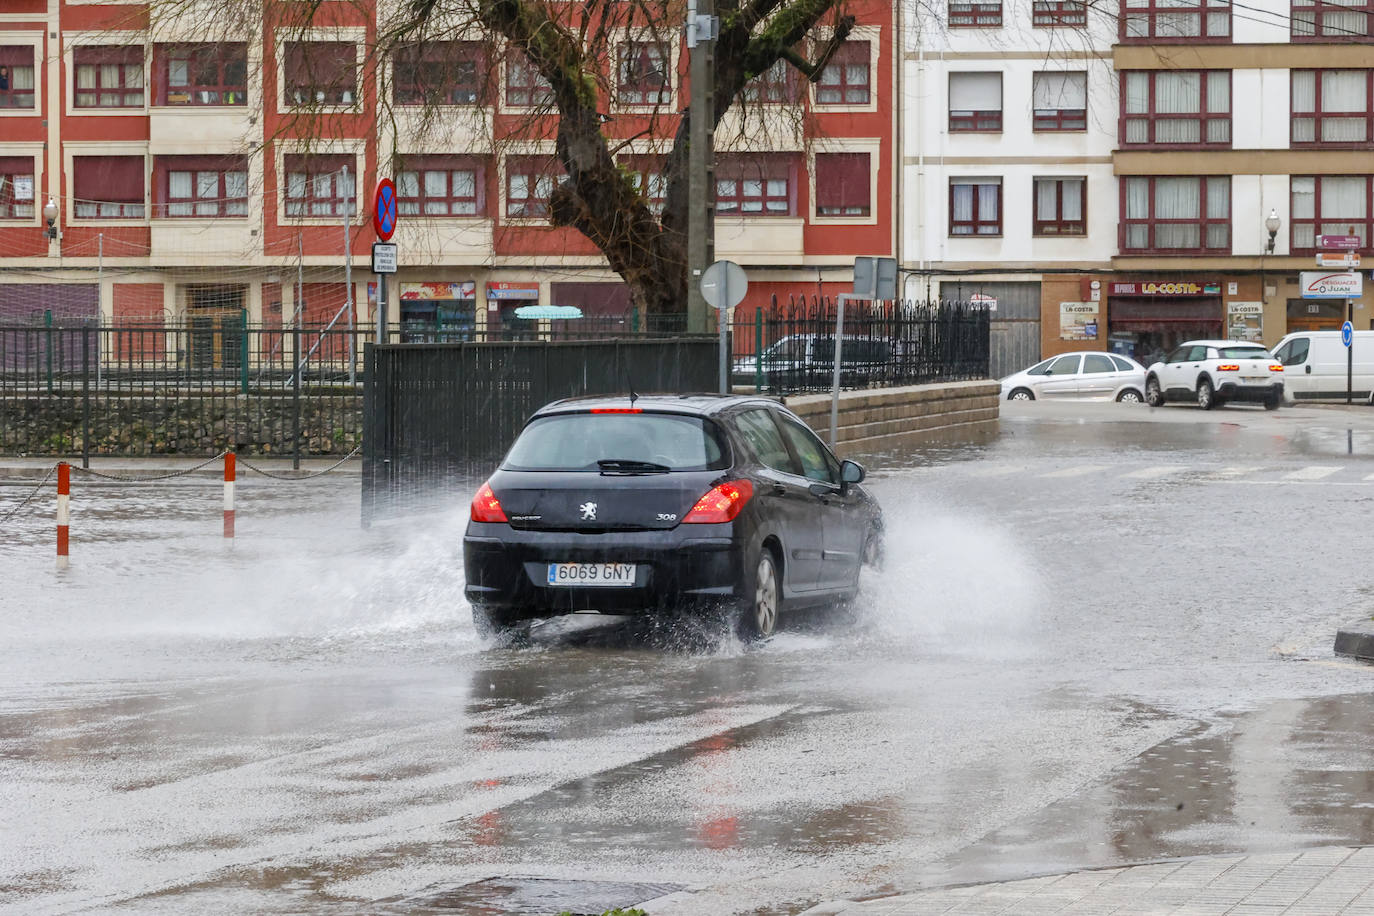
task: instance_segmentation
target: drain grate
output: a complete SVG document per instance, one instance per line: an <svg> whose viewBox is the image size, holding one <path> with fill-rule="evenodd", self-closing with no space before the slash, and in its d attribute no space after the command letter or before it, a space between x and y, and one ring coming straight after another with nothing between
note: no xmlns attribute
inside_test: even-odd
<svg viewBox="0 0 1374 916"><path fill-rule="evenodd" d="M568 911L578 916L599 916L608 909L632 907L682 889L682 885L526 877L500 877L441 890L433 889L405 900L406 904L438 911L450 910L467 914L534 914L546 916Z"/></svg>

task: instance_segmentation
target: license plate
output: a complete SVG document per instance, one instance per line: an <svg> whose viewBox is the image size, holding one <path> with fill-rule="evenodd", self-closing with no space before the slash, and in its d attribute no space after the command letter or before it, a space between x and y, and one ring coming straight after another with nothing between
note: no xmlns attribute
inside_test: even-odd
<svg viewBox="0 0 1374 916"><path fill-rule="evenodd" d="M635 583L636 564L614 563L557 563L548 565L547 580L549 586L572 587L632 587Z"/></svg>
<svg viewBox="0 0 1374 916"><path fill-rule="evenodd" d="M1265 383L1269 380L1267 376L1247 376L1242 378L1246 383L1258 384Z"/></svg>

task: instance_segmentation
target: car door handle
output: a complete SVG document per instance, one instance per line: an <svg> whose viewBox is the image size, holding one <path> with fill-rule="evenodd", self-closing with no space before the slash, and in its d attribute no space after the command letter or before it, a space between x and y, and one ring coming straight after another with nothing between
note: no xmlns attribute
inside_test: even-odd
<svg viewBox="0 0 1374 916"><path fill-rule="evenodd" d="M772 494L775 496L785 496L787 491L785 487L779 484L774 484L772 487Z"/></svg>
<svg viewBox="0 0 1374 916"><path fill-rule="evenodd" d="M1312 370L1312 369L1311 365L1307 365L1305 368L1305 372L1306 374L1310 374Z"/></svg>

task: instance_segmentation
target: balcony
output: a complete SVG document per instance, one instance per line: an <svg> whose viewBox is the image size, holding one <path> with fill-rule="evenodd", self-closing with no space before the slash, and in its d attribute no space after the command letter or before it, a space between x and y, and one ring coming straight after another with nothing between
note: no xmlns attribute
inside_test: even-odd
<svg viewBox="0 0 1374 916"><path fill-rule="evenodd" d="M399 245L399 263L404 266L427 266L435 264L456 264L469 265L489 262L494 249L492 220L488 218L444 219L408 216L400 219L392 241Z"/></svg>
<svg viewBox="0 0 1374 916"><path fill-rule="evenodd" d="M164 218L151 220L151 245L149 257L152 264L172 266L199 266L209 264L241 264L253 261L261 256L261 238L252 231L260 224L260 217L227 219Z"/></svg>
<svg viewBox="0 0 1374 916"><path fill-rule="evenodd" d="M467 155L486 155L490 153L493 134L493 108L474 106L448 106L434 109L427 113L423 106L396 106L391 110L395 120L396 149L407 155L444 154Z"/></svg>
<svg viewBox="0 0 1374 916"><path fill-rule="evenodd" d="M171 106L150 108L149 119L150 152L156 155L182 154L201 155L213 152L238 152L250 147L256 138L260 140L261 128L255 124L256 112L253 108L241 106Z"/></svg>
<svg viewBox="0 0 1374 916"><path fill-rule="evenodd" d="M728 259L744 265L754 264L799 263L804 254L804 220L800 218L778 217L718 217L715 222L715 256L719 259Z"/></svg>

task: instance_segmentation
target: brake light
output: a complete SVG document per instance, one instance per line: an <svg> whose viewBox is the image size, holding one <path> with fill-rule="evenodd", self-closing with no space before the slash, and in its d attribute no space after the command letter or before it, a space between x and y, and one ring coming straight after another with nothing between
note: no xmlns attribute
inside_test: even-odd
<svg viewBox="0 0 1374 916"><path fill-rule="evenodd" d="M1238 371L1240 367L1238 364L1220 364L1216 367L1218 371Z"/></svg>
<svg viewBox="0 0 1374 916"><path fill-rule="evenodd" d="M589 413L596 414L638 414L643 412L643 408L592 408Z"/></svg>
<svg viewBox="0 0 1374 916"><path fill-rule="evenodd" d="M488 482L483 484L474 498L471 505L471 520L477 522L492 522L507 523L508 519Z"/></svg>
<svg viewBox="0 0 1374 916"><path fill-rule="evenodd" d="M752 484L747 480L736 480L722 483L714 487L700 498L684 518L682 523L721 523L733 521L753 494Z"/></svg>
<svg viewBox="0 0 1374 916"><path fill-rule="evenodd" d="M1269 370L1272 372L1284 372L1284 367L1280 364L1274 364L1269 366Z"/></svg>

